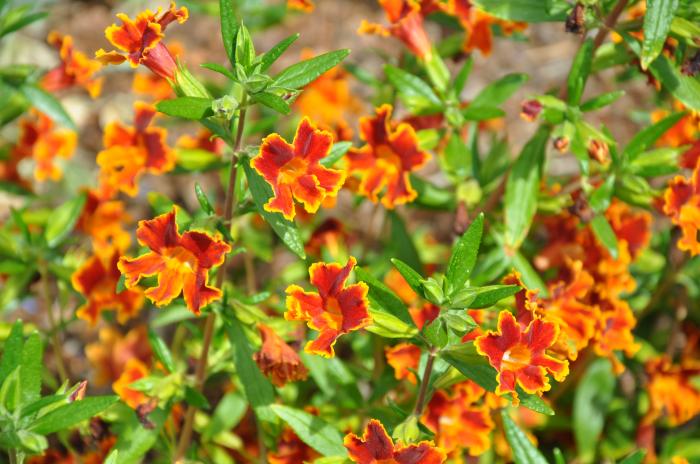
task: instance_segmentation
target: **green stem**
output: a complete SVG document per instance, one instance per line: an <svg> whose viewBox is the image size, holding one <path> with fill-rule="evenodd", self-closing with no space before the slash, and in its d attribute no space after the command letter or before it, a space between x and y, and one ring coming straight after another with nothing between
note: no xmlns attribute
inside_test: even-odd
<svg viewBox="0 0 700 464"><path fill-rule="evenodd" d="M50 279L46 265L43 261L39 263L39 271L41 278L41 296L43 301L43 305L47 314L51 331L50 339L52 346L57 370L62 384L69 378L66 367L64 363L59 336L59 326L53 311L53 304L51 296Z"/></svg>
<svg viewBox="0 0 700 464"><path fill-rule="evenodd" d="M15 449L11 449L9 450L8 451L9 463L12 464L16 464L18 463L18 459L17 452Z"/></svg>
<svg viewBox="0 0 700 464"><path fill-rule="evenodd" d="M436 354L435 350L430 349L428 357L421 381L419 391L414 410L414 414L417 418L421 416L427 400L427 394Z"/></svg>

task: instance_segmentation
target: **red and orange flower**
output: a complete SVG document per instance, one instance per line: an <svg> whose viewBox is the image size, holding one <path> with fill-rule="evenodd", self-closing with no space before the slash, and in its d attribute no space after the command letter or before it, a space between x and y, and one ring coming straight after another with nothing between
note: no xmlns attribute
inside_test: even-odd
<svg viewBox="0 0 700 464"><path fill-rule="evenodd" d="M131 242L131 235L123 229L123 223L131 221L131 217L126 212L124 203L117 200L103 200L97 191L90 189L87 193L87 199L81 215L76 225L76 229L91 237L94 253L102 257L110 256L115 249L122 253L127 250Z"/></svg>
<svg viewBox="0 0 700 464"><path fill-rule="evenodd" d="M407 379L411 384L417 384L417 379L415 373L419 367L421 353L421 349L417 346L410 343L400 343L394 346L385 348L385 354L387 362L394 370L394 375L397 380Z"/></svg>
<svg viewBox="0 0 700 464"><path fill-rule="evenodd" d="M274 194L264 206L266 211L282 213L285 218L292 220L296 214L294 200L302 203L306 212L315 213L324 201L335 198L345 179L345 172L327 168L321 165L320 161L328 155L333 141L332 135L328 132L316 129L308 118L304 118L297 129L293 144L289 144L277 134L272 134L264 139L258 155L251 161L251 165L272 187Z"/></svg>
<svg viewBox="0 0 700 464"><path fill-rule="evenodd" d="M392 105L385 104L377 108L375 117L363 117L360 121L361 138L367 143L359 149L351 148L347 155L348 171L352 174L359 174L361 178L358 189L359 194L366 196L373 202L377 202L379 194L384 190L381 201L386 208L392 209L398 205L412 202L417 196L417 192L412 188L409 175L425 165L430 158L428 153L420 149L415 131L408 123L401 123L394 127L391 122Z"/></svg>
<svg viewBox="0 0 700 464"><path fill-rule="evenodd" d="M390 25L386 27L380 24L372 23L363 20L358 32L362 34L374 34L386 37L393 36L405 44L411 52L421 59L429 61L432 55L432 44L424 28L424 13L421 9L421 4L415 0L378 0L380 5L384 10Z"/></svg>
<svg viewBox="0 0 700 464"><path fill-rule="evenodd" d="M682 234L677 243L679 249L690 252L694 256L700 253L700 243L698 240L698 230L700 230L700 163L694 170L690 180L682 176L676 176L670 183L664 195L664 213L670 218L672 223L680 227Z"/></svg>
<svg viewBox="0 0 700 464"><path fill-rule="evenodd" d="M60 180L62 176L62 171L55 163L57 157L67 159L72 157L77 143L77 134L72 131L56 128L52 119L34 109L30 117L19 122L20 133L18 142L14 149L18 158L33 158L35 163L34 176L37 181L42 182L50 179L54 181Z"/></svg>
<svg viewBox="0 0 700 464"><path fill-rule="evenodd" d="M309 0L287 0L287 4L288 8L301 11L308 13L312 12L315 7L313 1Z"/></svg>
<svg viewBox="0 0 700 464"><path fill-rule="evenodd" d="M101 48L96 54L97 59L106 64L120 64L127 60L133 68L142 64L161 77L173 80L177 71L177 65L170 51L162 41L166 27L174 21L184 23L188 18L188 10L184 7L177 9L173 1L169 9L164 12L159 9L154 13L149 10L145 10L132 20L128 15L121 13L116 16L123 22L120 26L114 24L105 30L105 34L110 43L120 50L107 52Z"/></svg>
<svg viewBox="0 0 700 464"><path fill-rule="evenodd" d="M128 360L122 374L112 386L115 393L119 396L122 401L132 408L136 408L147 401L148 397L143 393L137 390L130 388L130 385L138 380L148 376L149 370L147 366L137 358L133 358Z"/></svg>
<svg viewBox="0 0 700 464"><path fill-rule="evenodd" d="M308 375L308 370L302 362L298 354L271 328L263 324L257 324L262 340L261 350L254 354L254 359L261 371L270 378L273 384L278 387L282 387L287 383L306 379Z"/></svg>
<svg viewBox="0 0 700 464"><path fill-rule="evenodd" d="M123 335L115 328L111 326L106 326L100 329L98 340L87 345L85 349L86 356L95 370L93 381L96 386L102 386L110 384L115 381L122 375L129 360L135 358L147 365L151 362L152 354L145 325L140 325Z"/></svg>
<svg viewBox="0 0 700 464"><path fill-rule="evenodd" d="M285 427L278 441L276 451L269 451L267 455L267 462L270 464L296 464L300 463L313 462L322 455L320 454L300 439L298 435L289 427Z"/></svg>
<svg viewBox="0 0 700 464"><path fill-rule="evenodd" d="M68 35L64 36L54 31L48 35L47 41L59 51L61 62L57 67L51 70L43 76L41 83L42 87L51 93L75 86L80 86L86 89L91 97L95 98L100 94L102 86L103 78L95 78L94 74L101 68L101 64L97 61L90 59L83 53L74 49L73 41L72 37Z"/></svg>
<svg viewBox="0 0 700 464"><path fill-rule="evenodd" d="M445 452L428 441L423 441L416 444L395 444L389 436L383 426L379 421L372 419L367 425L362 438L352 433L345 436L344 444L348 451L351 461L360 464L377 464L381 463L410 464L442 464L446 458Z"/></svg>
<svg viewBox="0 0 700 464"><path fill-rule="evenodd" d="M102 196L111 198L118 190L134 197L138 192L138 179L145 171L156 175L171 171L175 164L175 154L166 144L166 129L151 126L152 121L156 114L154 106L138 101L135 105L134 127L123 126L119 121L109 122L104 133L104 143L105 149L98 153L97 162L100 168L100 177Z"/></svg>
<svg viewBox="0 0 700 464"><path fill-rule="evenodd" d="M316 340L309 341L305 347L306 352L327 357L334 357L334 344L341 335L363 328L370 324L371 320L368 310L367 285L362 282L345 285L350 273L356 264L356 259L351 256L345 266L333 263L315 263L309 268L310 282L319 292L307 292L297 285L291 285L285 289L287 293L285 319L290 320L306 321L309 328L320 332Z"/></svg>
<svg viewBox="0 0 700 464"><path fill-rule="evenodd" d="M158 285L145 290L145 295L154 303L159 306L167 305L182 292L187 307L197 315L201 308L222 297L221 290L208 285L209 270L224 263L225 256L231 249L227 243L204 232L190 230L180 235L176 221L176 212L175 207L171 212L158 216L154 219L140 221L136 233L138 242L152 250L137 258L122 257L118 264L119 270L126 276L125 284L127 288L134 288L142 277L158 275Z"/></svg>
<svg viewBox="0 0 700 464"><path fill-rule="evenodd" d="M496 394L512 393L514 404L519 404L519 399L515 388L519 385L526 393L541 393L551 388L547 374L551 374L557 381L562 381L568 374L568 361L560 361L545 352L555 344L560 330L556 324L538 319L534 319L524 328L518 323L513 315L507 311L503 311L499 314L497 332L490 331L476 339L475 344L478 353L487 357L490 363L498 372L497 378L498 382Z"/></svg>
<svg viewBox="0 0 700 464"><path fill-rule="evenodd" d="M111 254L103 257L98 255L92 256L72 275L72 282L74 289L84 296L87 301L76 312L77 317L88 322L93 326L97 323L102 312L111 309L117 311L117 320L123 324L136 315L143 305L143 296L142 291L126 289L121 292L117 292L117 286L121 275L117 266L120 256L119 251L113 250Z"/></svg>

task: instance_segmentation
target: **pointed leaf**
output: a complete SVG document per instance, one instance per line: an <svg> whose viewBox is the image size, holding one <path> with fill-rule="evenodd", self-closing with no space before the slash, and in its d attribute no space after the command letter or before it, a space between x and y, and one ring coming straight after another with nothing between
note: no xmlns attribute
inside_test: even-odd
<svg viewBox="0 0 700 464"><path fill-rule="evenodd" d="M261 65L260 72L264 72L268 70L273 63L298 39L300 35L299 33L295 33L279 42L263 55L261 59Z"/></svg>
<svg viewBox="0 0 700 464"><path fill-rule="evenodd" d="M118 400L118 396L97 396L87 398L73 402L54 410L39 418L30 425L29 430L38 434L47 435L62 430L66 430L83 421L87 420L104 411Z"/></svg>
<svg viewBox="0 0 700 464"><path fill-rule="evenodd" d="M325 456L347 456L347 451L343 444L343 437L337 429L317 416L312 415L304 411L278 404L274 404L271 408L277 416L289 425L299 437L304 442Z"/></svg>
<svg viewBox="0 0 700 464"><path fill-rule="evenodd" d="M513 452L513 457L516 464L548 464L547 461L537 448L533 444L528 437L512 420L507 409L502 409L502 415L506 438Z"/></svg>
<svg viewBox="0 0 700 464"><path fill-rule="evenodd" d="M679 0L647 0L646 5L647 7L644 16L642 49L641 52L641 63L642 69L646 70L661 52L667 36L670 30L675 13L680 3Z"/></svg>
<svg viewBox="0 0 700 464"><path fill-rule="evenodd" d="M61 244L72 232L83 210L84 205L86 201L86 194L81 194L60 206L52 212L48 219L46 228L44 233L45 239L49 247L53 248Z"/></svg>
<svg viewBox="0 0 700 464"><path fill-rule="evenodd" d="M446 274L446 278L448 286L448 295L461 289L469 278L471 272L475 266L483 232L484 216L481 212L472 223L467 230L454 245L447 267Z"/></svg>
<svg viewBox="0 0 700 464"><path fill-rule="evenodd" d="M344 49L330 52L305 60L290 66L277 75L274 80L274 84L279 87L290 89L300 89L316 79L324 73L344 60L351 51Z"/></svg>

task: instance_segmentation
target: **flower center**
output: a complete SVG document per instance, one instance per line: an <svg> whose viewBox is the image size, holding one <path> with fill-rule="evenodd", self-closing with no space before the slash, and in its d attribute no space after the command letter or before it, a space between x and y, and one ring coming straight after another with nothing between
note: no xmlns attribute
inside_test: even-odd
<svg viewBox="0 0 700 464"><path fill-rule="evenodd" d="M342 321L343 317L340 306L336 298L330 296L325 302L325 308L328 324L332 329L337 330L342 326Z"/></svg>
<svg viewBox="0 0 700 464"><path fill-rule="evenodd" d="M197 264L197 259L194 254L182 247L176 246L165 250L162 255L165 259L166 265L168 268L172 268L183 271L195 272Z"/></svg>
<svg viewBox="0 0 700 464"><path fill-rule="evenodd" d="M383 168L388 170L392 172L398 172L401 168L401 159L389 145L382 144L375 148L375 152L377 156L377 164L381 165Z"/></svg>
<svg viewBox="0 0 700 464"><path fill-rule="evenodd" d="M515 370L523 368L529 365L531 361L531 351L526 345L518 344L504 353L502 360L502 364L505 369L511 370Z"/></svg>
<svg viewBox="0 0 700 464"><path fill-rule="evenodd" d="M285 184L293 184L300 177L306 174L308 170L308 164L306 160L295 156L281 167L279 177L279 182Z"/></svg>

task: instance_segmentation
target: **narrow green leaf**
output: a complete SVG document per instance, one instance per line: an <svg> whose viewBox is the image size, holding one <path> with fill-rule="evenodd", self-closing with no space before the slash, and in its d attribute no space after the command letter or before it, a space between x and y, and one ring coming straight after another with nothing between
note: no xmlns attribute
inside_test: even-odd
<svg viewBox="0 0 700 464"><path fill-rule="evenodd" d="M280 213L271 213L265 210L264 206L272 195L272 190L268 183L251 167L249 161L244 161L243 165L250 190L254 201L258 211L290 250L304 260L305 256L304 244L294 223L285 219Z"/></svg>
<svg viewBox="0 0 700 464"><path fill-rule="evenodd" d="M511 258L511 264L521 275L522 280L527 289L538 290L540 295L544 297L548 296L547 287L540 276L530 263L529 260L518 251Z"/></svg>
<svg viewBox="0 0 700 464"><path fill-rule="evenodd" d="M188 404L193 406L201 410L207 410L211 407L205 396L200 392L189 386L185 386L185 400Z"/></svg>
<svg viewBox="0 0 700 464"><path fill-rule="evenodd" d="M186 96L172 99L162 100L156 104L156 109L160 112L170 116L191 120L200 120L213 115L212 104L212 100L208 98L198 97L190 97Z"/></svg>
<svg viewBox="0 0 700 464"><path fill-rule="evenodd" d="M238 27L234 49L236 65L241 65L243 69L248 70L253 62L256 54L252 38L246 26L242 22Z"/></svg>
<svg viewBox="0 0 700 464"><path fill-rule="evenodd" d="M582 45L574 59L567 81L568 95L568 102L572 105L578 105L584 92L586 82L590 73L591 69L593 53L593 39L587 39Z"/></svg>
<svg viewBox="0 0 700 464"><path fill-rule="evenodd" d="M512 420L507 409L502 409L502 416L506 438L513 452L513 457L516 464L548 464L545 458L533 444L528 437Z"/></svg>
<svg viewBox="0 0 700 464"><path fill-rule="evenodd" d="M492 286L479 287L475 298L469 306L470 309L480 309L490 307L497 303L498 301L516 294L521 288L516 285L490 285Z"/></svg>
<svg viewBox="0 0 700 464"><path fill-rule="evenodd" d="M277 75L274 80L274 84L279 87L289 89L300 89L316 79L324 73L340 63L347 57L350 51L346 49L330 52L305 60L290 66Z"/></svg>
<svg viewBox="0 0 700 464"><path fill-rule="evenodd" d="M158 408L149 414L148 418L156 427L149 429L143 427L135 413L131 412L126 422L119 424L120 430L116 434L118 438L113 450L117 453L116 464L140 464L148 451L153 447L169 416L169 411Z"/></svg>
<svg viewBox="0 0 700 464"><path fill-rule="evenodd" d="M271 406L271 408L277 416L289 425L299 437L304 442L325 456L347 456L347 451L343 444L343 438L341 434L337 429L320 418L312 415L304 411L282 405L276 404Z"/></svg>
<svg viewBox="0 0 700 464"><path fill-rule="evenodd" d="M401 101L409 110L413 114L431 114L441 111L444 105L440 99L434 92L430 86L420 78L392 65L385 65L384 70L387 77L396 90Z"/></svg>
<svg viewBox="0 0 700 464"><path fill-rule="evenodd" d="M589 463L594 462L596 455L596 450L599 444L609 406L613 397L616 381L610 362L606 359L597 359L587 369L575 391L573 411L573 426L579 460L583 463Z"/></svg>
<svg viewBox="0 0 700 464"><path fill-rule="evenodd" d="M590 223L593 231L598 240L604 245L611 255L613 259L617 259L618 255L618 251L617 238L613 229L604 215L596 215Z"/></svg>
<svg viewBox="0 0 700 464"><path fill-rule="evenodd" d="M203 433L203 437L208 440L220 433L230 431L243 417L248 407L247 402L239 392L225 394L219 402L210 421L205 429Z"/></svg>
<svg viewBox="0 0 700 464"><path fill-rule="evenodd" d="M644 460L646 454L646 450L637 450L618 463L621 464L641 464Z"/></svg>
<svg viewBox="0 0 700 464"><path fill-rule="evenodd" d="M97 396L87 398L73 402L54 410L39 418L30 425L29 430L38 434L47 435L62 430L66 430L83 421L87 420L104 411L118 400L118 396Z"/></svg>
<svg viewBox="0 0 700 464"><path fill-rule="evenodd" d="M289 105L283 98L276 94L269 92L261 92L253 95L252 100L255 103L259 103L281 114L286 115L290 113L291 109Z"/></svg>
<svg viewBox="0 0 700 464"><path fill-rule="evenodd" d="M678 121L687 114L683 112L679 112L670 115L650 126L645 128L636 134L624 149L622 155L625 160L630 162L652 145L664 134L678 122Z"/></svg>
<svg viewBox="0 0 700 464"><path fill-rule="evenodd" d="M52 212L47 221L47 225L44 234L45 239L49 247L53 248L61 244L72 232L83 210L86 200L86 194L81 194L60 206Z"/></svg>
<svg viewBox="0 0 700 464"><path fill-rule="evenodd" d="M474 106L470 104L461 112L464 118L469 121L481 121L503 117L506 113L501 109L496 107L488 106Z"/></svg>
<svg viewBox="0 0 700 464"><path fill-rule="evenodd" d="M221 28L221 34L224 48L232 66L235 66L235 43L238 30L238 23L235 12L234 0L219 0L219 9Z"/></svg>
<svg viewBox="0 0 700 464"><path fill-rule="evenodd" d="M453 89L456 95L459 96L463 90L470 75L473 67L473 59L470 55L464 62L457 74L454 80L453 85Z"/></svg>
<svg viewBox="0 0 700 464"><path fill-rule="evenodd" d="M215 211L210 202L206 194L198 182L195 182L195 193L199 203L202 208L204 212L210 215L215 214Z"/></svg>
<svg viewBox="0 0 700 464"><path fill-rule="evenodd" d="M298 39L300 35L299 33L295 33L279 42L263 55L261 59L261 65L260 72L266 72L274 62Z"/></svg>
<svg viewBox="0 0 700 464"><path fill-rule="evenodd" d="M410 325L393 315L387 312L374 310L371 307L369 311L372 320L371 324L365 328L367 331L386 338L394 338L409 339L417 335L419 331L414 325Z"/></svg>
<svg viewBox="0 0 700 464"><path fill-rule="evenodd" d="M572 7L564 0L551 0L551 9L543 8L543 0L474 0L472 3L489 13L497 17L508 20L534 23L541 22L554 22L562 21L566 18L568 10Z"/></svg>
<svg viewBox="0 0 700 464"><path fill-rule="evenodd" d="M175 372L175 364L171 352L165 343L154 330L149 328L148 335L149 342L153 351L157 358L163 365L169 373Z"/></svg>
<svg viewBox="0 0 700 464"><path fill-rule="evenodd" d="M4 37L4 36L23 28L35 22L43 19L48 16L48 12L35 12L22 16L15 20L9 23L4 25L0 31L0 38Z"/></svg>
<svg viewBox="0 0 700 464"><path fill-rule="evenodd" d="M674 97L690 109L700 112L700 82L696 77L686 76L682 74L679 70L668 58L661 54L655 61L650 64L649 68L654 76L661 82L662 86L672 93Z"/></svg>
<svg viewBox="0 0 700 464"><path fill-rule="evenodd" d="M507 75L489 84L477 94L477 95L470 103L470 107L478 108L482 107L487 108L500 106L527 82L529 78L526 74L517 73Z"/></svg>
<svg viewBox="0 0 700 464"><path fill-rule="evenodd" d="M391 254L407 263L415 269L420 269L423 267L417 250L413 241L413 238L407 229L405 223L399 214L394 211L389 212L390 226L390 242L389 249Z"/></svg>
<svg viewBox="0 0 700 464"><path fill-rule="evenodd" d="M375 278L368 272L359 266L354 269L357 279L366 283L369 288L368 297L372 306L378 310L386 312L396 317L405 323L414 326L414 324L409 312L402 300L380 281Z"/></svg>
<svg viewBox="0 0 700 464"><path fill-rule="evenodd" d="M334 143L330 150L328 155L324 158L320 160L320 164L325 167L330 168L345 155L352 146L352 142L346 141L343 141Z"/></svg>
<svg viewBox="0 0 700 464"><path fill-rule="evenodd" d="M72 130L77 130L75 123L62 105L53 95L38 87L26 84L21 87L22 93L33 106L37 108L40 112L44 113L57 123Z"/></svg>
<svg viewBox="0 0 700 464"><path fill-rule="evenodd" d="M260 420L267 422L272 422L276 419L270 408L275 399L274 389L272 385L259 369L253 359L253 352L239 320L233 314L225 320L225 327L229 340L233 347L233 356L237 374L243 387L246 397Z"/></svg>
<svg viewBox="0 0 700 464"><path fill-rule="evenodd" d="M0 386L6 377L21 364L24 340L23 337L23 325L21 320L17 320L13 325L8 337L4 342L2 352L2 358L0 362Z"/></svg>
<svg viewBox="0 0 700 464"><path fill-rule="evenodd" d="M513 249L517 249L526 237L537 208L537 198L539 190L539 185L544 163L546 146L549 136L549 128L542 125L525 146L513 166L507 180L504 199L505 203L505 220L506 232L505 237L506 245Z"/></svg>
<svg viewBox="0 0 700 464"><path fill-rule="evenodd" d="M586 112L593 111L604 107L611 104L621 97L625 95L625 90L619 90L602 94L587 101L581 104L580 107L581 111Z"/></svg>
<svg viewBox="0 0 700 464"><path fill-rule="evenodd" d="M228 79L232 80L236 80L236 77L234 73L223 65L216 63L204 63L199 66L208 69L223 75L227 77Z"/></svg>
<svg viewBox="0 0 700 464"><path fill-rule="evenodd" d="M446 274L446 278L448 286L448 295L461 289L468 279L476 263L478 253L483 233L484 216L481 212L474 220L467 230L454 245L452 251L447 267Z"/></svg>
<svg viewBox="0 0 700 464"><path fill-rule="evenodd" d="M420 296L424 297L423 289L421 282L424 278L419 273L410 266L404 262L396 258L392 258L391 261L394 266L406 281L413 290Z"/></svg>
<svg viewBox="0 0 700 464"><path fill-rule="evenodd" d="M647 7L644 15L642 48L641 53L641 66L645 71L661 52L663 45L670 30L672 21L680 3L679 0L647 0L646 5Z"/></svg>
<svg viewBox="0 0 700 464"><path fill-rule="evenodd" d="M43 343L41 337L38 332L33 332L24 342L20 372L20 384L22 400L22 404L25 405L37 400L40 398L42 370L43 366L42 358L43 352Z"/></svg>

